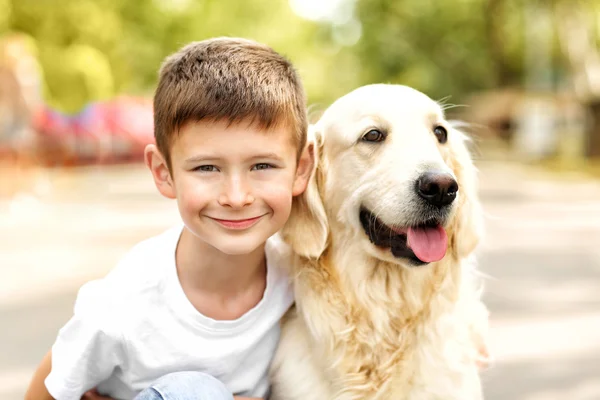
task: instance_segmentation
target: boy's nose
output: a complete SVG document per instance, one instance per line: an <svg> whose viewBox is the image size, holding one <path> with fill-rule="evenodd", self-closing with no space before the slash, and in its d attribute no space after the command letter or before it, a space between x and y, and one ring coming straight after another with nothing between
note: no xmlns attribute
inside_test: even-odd
<svg viewBox="0 0 600 400"><path fill-rule="evenodd" d="M240 208L250 204L255 200L251 193L250 186L240 178L232 178L226 183L219 197L219 201L220 205L235 208Z"/></svg>

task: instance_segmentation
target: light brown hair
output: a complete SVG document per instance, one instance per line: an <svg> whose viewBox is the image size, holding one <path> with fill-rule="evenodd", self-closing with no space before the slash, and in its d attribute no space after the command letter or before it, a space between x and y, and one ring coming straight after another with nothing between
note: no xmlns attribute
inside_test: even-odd
<svg viewBox="0 0 600 400"><path fill-rule="evenodd" d="M156 144L171 170L170 146L179 129L185 124L192 121L217 121L226 120L232 123L247 121L265 129L277 126L285 126L292 129L299 156L305 145L307 132L306 101L302 83L291 62L267 46L250 40L234 38L216 38L188 44L177 52L166 58L160 70L158 86L154 98L154 119Z"/></svg>

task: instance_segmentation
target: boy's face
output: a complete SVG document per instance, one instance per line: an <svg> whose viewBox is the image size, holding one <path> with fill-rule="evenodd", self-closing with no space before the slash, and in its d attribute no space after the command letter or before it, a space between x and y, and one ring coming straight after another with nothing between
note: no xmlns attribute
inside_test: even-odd
<svg viewBox="0 0 600 400"><path fill-rule="evenodd" d="M169 173L162 157L154 146L146 148L146 162L152 171L159 191L165 196L177 199L179 210L187 229L197 237L223 253L232 255L247 254L258 248L272 235L282 228L290 214L293 196L301 194L305 190L312 167L312 155L305 151L298 164L296 160L297 149L292 140L292 134L288 128L274 128L267 132L253 125L242 123L229 125L223 122L194 122L184 125L175 139L171 149L172 174Z"/></svg>

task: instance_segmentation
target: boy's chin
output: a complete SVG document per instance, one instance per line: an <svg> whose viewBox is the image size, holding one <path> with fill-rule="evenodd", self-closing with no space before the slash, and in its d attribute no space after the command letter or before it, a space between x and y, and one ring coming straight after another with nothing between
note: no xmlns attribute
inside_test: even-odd
<svg viewBox="0 0 600 400"><path fill-rule="evenodd" d="M243 238L223 238L223 240L213 241L213 246L225 255L236 256L248 255L258 250L263 248L267 238L249 237L245 237Z"/></svg>

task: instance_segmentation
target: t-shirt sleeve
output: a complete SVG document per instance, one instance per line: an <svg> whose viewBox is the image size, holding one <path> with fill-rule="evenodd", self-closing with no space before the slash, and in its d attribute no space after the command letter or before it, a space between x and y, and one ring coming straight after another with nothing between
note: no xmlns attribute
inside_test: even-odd
<svg viewBox="0 0 600 400"><path fill-rule="evenodd" d="M85 392L95 387L110 376L116 367L124 362L124 353L122 335L118 326L118 316L111 304L110 293L102 281L93 281L83 286L79 291L74 310L74 315L63 328L59 331L57 339L52 348L52 366L51 371L45 382L48 391L55 399L64 400L79 400Z"/></svg>

